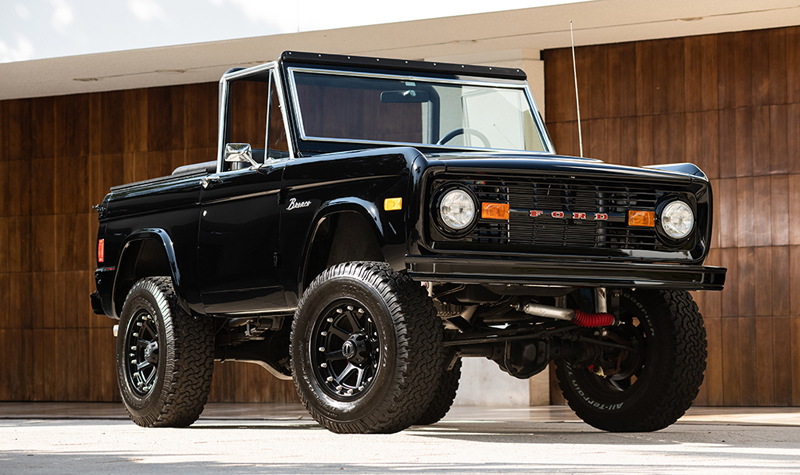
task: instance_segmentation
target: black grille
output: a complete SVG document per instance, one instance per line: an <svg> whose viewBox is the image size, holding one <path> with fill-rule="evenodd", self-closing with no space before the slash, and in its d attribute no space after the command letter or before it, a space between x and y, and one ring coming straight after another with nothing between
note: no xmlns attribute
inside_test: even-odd
<svg viewBox="0 0 800 475"><path fill-rule="evenodd" d="M475 244L504 244L556 248L647 250L661 249L663 244L657 239L655 228L627 226L628 210L654 210L660 197L672 191L660 183L658 190L649 184L623 184L621 180L597 179L550 176L540 176L528 178L488 178L484 180L446 180L451 183L456 181L472 189L480 202L510 203L510 218L508 222L481 218L469 238ZM541 212L541 216L532 216L531 211Z"/></svg>

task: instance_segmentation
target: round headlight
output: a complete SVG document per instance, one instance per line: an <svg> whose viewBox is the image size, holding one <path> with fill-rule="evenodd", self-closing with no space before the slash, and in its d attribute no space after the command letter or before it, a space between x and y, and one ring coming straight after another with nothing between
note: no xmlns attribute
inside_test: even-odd
<svg viewBox="0 0 800 475"><path fill-rule="evenodd" d="M455 231L459 231L468 227L473 221L476 215L476 206L474 201L470 194L461 189L454 189L445 193L442 197L439 203L439 212L442 222L448 227Z"/></svg>
<svg viewBox="0 0 800 475"><path fill-rule="evenodd" d="M666 205L661 213L661 225L665 233L673 239L683 239L691 233L694 225L694 215L690 206L686 203L677 199Z"/></svg>

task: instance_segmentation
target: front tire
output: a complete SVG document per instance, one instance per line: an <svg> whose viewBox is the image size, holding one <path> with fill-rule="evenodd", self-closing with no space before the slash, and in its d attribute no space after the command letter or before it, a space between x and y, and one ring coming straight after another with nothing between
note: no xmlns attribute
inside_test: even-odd
<svg viewBox="0 0 800 475"><path fill-rule="evenodd" d="M180 307L170 277L149 277L137 281L127 295L120 318L120 333L117 339L116 361L118 382L122 399L132 420L141 427L185 427L191 425L201 414L210 392L213 370L214 335L212 322L207 318L195 318L188 314Z"/></svg>
<svg viewBox="0 0 800 475"><path fill-rule="evenodd" d="M336 433L390 433L402 430L414 424L431 402L440 377L442 362L442 326L431 301L421 286L405 275L395 272L388 264L377 262L351 262L337 265L326 270L311 283L299 303L292 326L291 343L291 361L297 393L310 414L324 427Z"/></svg>
<svg viewBox="0 0 800 475"><path fill-rule="evenodd" d="M639 432L660 430L677 421L691 405L698 393L706 365L706 334L698 307L686 291L639 290L635 291L623 291L620 297L620 326L607 328L614 341L638 348L638 353L619 352L604 355L617 362L612 375L598 375L599 371L595 366L579 367L562 360L557 362L556 372L563 395L577 415L587 423L599 429L615 432Z"/></svg>
<svg viewBox="0 0 800 475"><path fill-rule="evenodd" d="M462 361L459 357L452 369L442 368L442 374L432 400L425 412L418 418L414 425L431 425L437 423L448 413L454 402L459 384L461 373Z"/></svg>

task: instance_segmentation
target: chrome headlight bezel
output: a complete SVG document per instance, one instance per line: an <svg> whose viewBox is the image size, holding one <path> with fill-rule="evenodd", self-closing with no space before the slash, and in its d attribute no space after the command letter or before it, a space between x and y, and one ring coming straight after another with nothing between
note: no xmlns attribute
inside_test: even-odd
<svg viewBox="0 0 800 475"><path fill-rule="evenodd" d="M658 213L659 220L659 227L662 234L670 240L674 242L684 241L690 237L696 229L697 223L697 218L696 213L691 204L681 198L676 198L664 203Z"/></svg>
<svg viewBox="0 0 800 475"><path fill-rule="evenodd" d="M473 192L465 187L456 185L444 187L437 191L434 202L434 213L437 226L442 233L449 237L461 237L469 233L477 223L479 216L479 208L478 201ZM445 208L452 199L459 196L471 205L471 210L467 219L457 219L449 210Z"/></svg>

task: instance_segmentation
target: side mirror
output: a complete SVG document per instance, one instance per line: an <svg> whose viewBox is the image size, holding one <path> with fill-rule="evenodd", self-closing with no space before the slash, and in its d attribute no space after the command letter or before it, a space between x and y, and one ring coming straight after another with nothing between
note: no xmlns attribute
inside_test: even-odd
<svg viewBox="0 0 800 475"><path fill-rule="evenodd" d="M245 143L230 143L226 144L224 161L228 163L248 163L253 167L258 169L259 164L253 160L251 146Z"/></svg>

